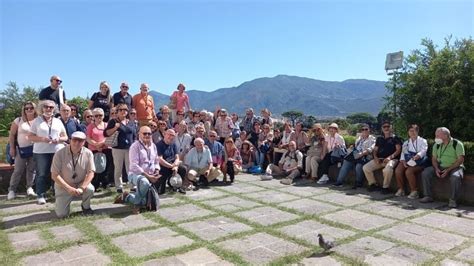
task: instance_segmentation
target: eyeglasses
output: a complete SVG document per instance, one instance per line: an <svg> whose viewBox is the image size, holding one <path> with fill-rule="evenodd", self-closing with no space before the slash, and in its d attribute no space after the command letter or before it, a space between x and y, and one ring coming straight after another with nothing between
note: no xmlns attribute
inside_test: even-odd
<svg viewBox="0 0 474 266"><path fill-rule="evenodd" d="M163 123L161 123L157 125L161 126L165 126L167 125Z"/></svg>
<svg viewBox="0 0 474 266"><path fill-rule="evenodd" d="M387 126L382 126L382 128L390 128L390 126L386 125Z"/></svg>
<svg viewBox="0 0 474 266"><path fill-rule="evenodd" d="M142 135L145 136L150 136L153 134L150 132L142 132Z"/></svg>
<svg viewBox="0 0 474 266"><path fill-rule="evenodd" d="M32 107L25 107L24 109L25 111L34 110L34 108Z"/></svg>
<svg viewBox="0 0 474 266"><path fill-rule="evenodd" d="M366 128L362 128L361 131L368 131L370 129Z"/></svg>
<svg viewBox="0 0 474 266"><path fill-rule="evenodd" d="M210 137L214 138L218 136L214 135L211 135L208 137Z"/></svg>
<svg viewBox="0 0 474 266"><path fill-rule="evenodd" d="M88 115L88 116L85 117L87 118L92 118L93 116L92 115Z"/></svg>
<svg viewBox="0 0 474 266"><path fill-rule="evenodd" d="M128 111L128 109L126 108L120 108L122 109L118 109L118 111Z"/></svg>
<svg viewBox="0 0 474 266"><path fill-rule="evenodd" d="M103 117L103 115L99 114L95 115L93 116L95 117Z"/></svg>
<svg viewBox="0 0 474 266"><path fill-rule="evenodd" d="M74 109L71 109L71 112L76 112L78 110Z"/></svg>
<svg viewBox="0 0 474 266"><path fill-rule="evenodd" d="M156 128L158 126L156 125L148 125L149 127Z"/></svg>
<svg viewBox="0 0 474 266"><path fill-rule="evenodd" d="M130 115L136 115L136 112L131 112Z"/></svg>
<svg viewBox="0 0 474 266"><path fill-rule="evenodd" d="M56 107L52 106L43 106L44 109L53 109Z"/></svg>

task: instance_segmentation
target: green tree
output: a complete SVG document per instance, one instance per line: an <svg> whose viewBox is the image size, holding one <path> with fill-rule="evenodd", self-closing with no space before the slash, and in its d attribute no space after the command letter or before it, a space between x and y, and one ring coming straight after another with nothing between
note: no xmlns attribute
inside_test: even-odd
<svg viewBox="0 0 474 266"><path fill-rule="evenodd" d="M305 115L303 116L302 117L303 127L307 128L311 128L317 121L317 118L315 116L311 115Z"/></svg>
<svg viewBox="0 0 474 266"><path fill-rule="evenodd" d="M371 125L375 124L377 121L376 117L375 117L369 113L363 112L359 112L361 113L354 113L346 117L347 121L351 124L355 124L364 123Z"/></svg>
<svg viewBox="0 0 474 266"><path fill-rule="evenodd" d="M0 110L0 136L8 136L9 129L12 121L17 117L21 116L22 110L22 105L27 101L32 101L36 103L38 102L38 98L39 90L29 86L20 89L15 82L10 81L6 84L6 88L0 91L0 102L3 106L3 109Z"/></svg>
<svg viewBox="0 0 474 266"><path fill-rule="evenodd" d="M295 122L303 116L303 113L301 111L292 110L282 113L282 116L288 119L292 122L292 126L294 127L295 126Z"/></svg>
<svg viewBox="0 0 474 266"><path fill-rule="evenodd" d="M82 112L87 109L88 109L89 99L81 97L82 96L77 96L67 101L68 104L76 104L79 108L79 114L82 115Z"/></svg>
<svg viewBox="0 0 474 266"><path fill-rule="evenodd" d="M473 140L474 124L474 45L472 38L453 41L448 37L445 41L444 46L440 49L429 39L422 40L423 49L417 49L411 52L405 60L404 67L396 77L391 79L387 88L392 92L392 96L387 96L386 110L393 110L393 105L397 105L397 126L401 124L405 125L415 123L421 127L423 136L432 137L436 128L442 126L449 127L455 137L465 140Z"/></svg>

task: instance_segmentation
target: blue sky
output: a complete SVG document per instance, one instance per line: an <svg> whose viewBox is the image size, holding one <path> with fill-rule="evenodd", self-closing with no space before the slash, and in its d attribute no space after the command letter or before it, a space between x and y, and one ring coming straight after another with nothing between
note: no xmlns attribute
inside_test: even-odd
<svg viewBox="0 0 474 266"><path fill-rule="evenodd" d="M295 75L324 80L340 81L352 78L386 80L384 65L386 53L402 50L406 53L420 47L421 39L427 37L442 45L445 37L466 38L473 35L474 23L474 1L255 1L172 1L76 0L72 1L32 0L0 0L1 33L0 80L3 87L9 81L16 81L20 86L29 85L37 87L49 85L49 77L53 74L60 75L69 98L76 95L87 96L98 90L100 81L107 80L116 92L122 79L128 81L131 86L131 93L137 93L140 82L147 82L153 90L168 94L182 81L189 89L210 91L220 88L236 86L246 81L261 77L270 77L280 74Z"/></svg>

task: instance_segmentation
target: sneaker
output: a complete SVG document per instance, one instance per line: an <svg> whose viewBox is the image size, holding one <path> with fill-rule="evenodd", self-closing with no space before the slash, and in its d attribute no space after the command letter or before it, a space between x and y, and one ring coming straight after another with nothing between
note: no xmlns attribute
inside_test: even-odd
<svg viewBox="0 0 474 266"><path fill-rule="evenodd" d="M94 211L90 208L85 209L81 204L82 211L82 215L85 216L90 216L94 215Z"/></svg>
<svg viewBox="0 0 474 266"><path fill-rule="evenodd" d="M324 174L317 182L317 184L326 184L329 180L329 178L327 174Z"/></svg>
<svg viewBox="0 0 474 266"><path fill-rule="evenodd" d="M344 186L342 185L344 184L340 183L337 182L333 184L332 187L340 188Z"/></svg>
<svg viewBox="0 0 474 266"><path fill-rule="evenodd" d="M273 178L273 176L269 174L263 174L265 175L261 175L260 177L262 181L272 180Z"/></svg>
<svg viewBox="0 0 474 266"><path fill-rule="evenodd" d="M32 187L29 187L27 190L27 196L33 197L37 197L37 195L34 191Z"/></svg>
<svg viewBox="0 0 474 266"><path fill-rule="evenodd" d="M389 188L382 188L380 192L382 193L380 194L385 194L383 195L390 194L391 193Z"/></svg>
<svg viewBox="0 0 474 266"><path fill-rule="evenodd" d="M433 202L433 199L430 197L427 196L423 197L420 201L420 203L428 203Z"/></svg>
<svg viewBox="0 0 474 266"><path fill-rule="evenodd" d="M7 200L10 200L15 199L16 195L17 194L13 191L9 191L7 196Z"/></svg>
<svg viewBox="0 0 474 266"><path fill-rule="evenodd" d="M455 200L450 199L448 205L448 207L453 208L457 208L457 204Z"/></svg>
<svg viewBox="0 0 474 266"><path fill-rule="evenodd" d="M43 197L41 197L37 199L37 203L40 205L42 205L46 204L46 199Z"/></svg>
<svg viewBox="0 0 474 266"><path fill-rule="evenodd" d="M122 204L124 203L126 198L129 194L128 192L123 192L123 193L117 196L114 201L114 204Z"/></svg>
<svg viewBox="0 0 474 266"><path fill-rule="evenodd" d="M281 180L280 183L286 185L291 185L292 183L292 179L286 178L285 178Z"/></svg>
<svg viewBox="0 0 474 266"><path fill-rule="evenodd" d="M408 196L409 199L417 199L419 198L419 194L418 191L412 191Z"/></svg>
<svg viewBox="0 0 474 266"><path fill-rule="evenodd" d="M396 198L397 197L405 196L405 191L404 193L403 189L398 189L396 193L395 194Z"/></svg>
<svg viewBox="0 0 474 266"><path fill-rule="evenodd" d="M372 184L366 189L370 192L372 192L380 189L380 187L376 184Z"/></svg>

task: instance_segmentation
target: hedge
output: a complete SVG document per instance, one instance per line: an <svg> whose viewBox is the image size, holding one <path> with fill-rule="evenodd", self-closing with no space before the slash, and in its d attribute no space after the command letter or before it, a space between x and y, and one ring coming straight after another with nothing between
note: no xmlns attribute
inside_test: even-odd
<svg viewBox="0 0 474 266"><path fill-rule="evenodd" d="M466 142L462 141L464 145L465 153L465 158L464 165L466 169L466 173L469 174L474 174L474 142ZM354 145L356 138L355 136L351 136L347 135L348 136L343 136L345 140L346 144L346 146ZM431 155L431 151L434 143L434 140L428 139L429 147L428 154Z"/></svg>

